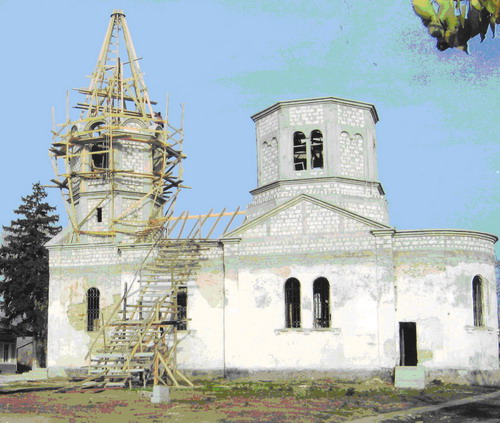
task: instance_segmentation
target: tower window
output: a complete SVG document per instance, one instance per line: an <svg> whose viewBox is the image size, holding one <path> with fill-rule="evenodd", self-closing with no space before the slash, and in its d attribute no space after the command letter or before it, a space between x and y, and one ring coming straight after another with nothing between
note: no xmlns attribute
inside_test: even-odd
<svg viewBox="0 0 500 423"><path fill-rule="evenodd" d="M179 322L177 326L177 330L186 330L187 328L187 288L180 288L177 294L177 319Z"/></svg>
<svg viewBox="0 0 500 423"><path fill-rule="evenodd" d="M312 169L323 169L323 137L321 131L317 130L311 131L311 165Z"/></svg>
<svg viewBox="0 0 500 423"><path fill-rule="evenodd" d="M286 328L301 328L301 315L300 292L300 283L296 278L291 278L286 281L285 286L285 312Z"/></svg>
<svg viewBox="0 0 500 423"><path fill-rule="evenodd" d="M92 163L94 168L101 169L108 169L109 165L109 154L105 145L104 142L99 142L92 145L91 149Z"/></svg>
<svg viewBox="0 0 500 423"><path fill-rule="evenodd" d="M293 148L294 164L294 168L296 171L307 170L307 151L305 135L301 132L295 132L293 136Z"/></svg>
<svg viewBox="0 0 500 423"><path fill-rule="evenodd" d="M103 218L103 216L102 207L99 207L96 209L97 213L97 222L102 222Z"/></svg>
<svg viewBox="0 0 500 423"><path fill-rule="evenodd" d="M473 308L473 314L474 326L479 327L484 326L484 302L483 281L480 275L476 275L473 279L472 286Z"/></svg>
<svg viewBox="0 0 500 423"><path fill-rule="evenodd" d="M314 327L319 328L326 328L330 327L330 320L329 287L329 281L325 278L322 277L315 280L313 286L314 317Z"/></svg>
<svg viewBox="0 0 500 423"><path fill-rule="evenodd" d="M161 149L153 147L152 154L153 172L155 175L159 174L163 171L164 167L164 157L166 160L166 156L165 154Z"/></svg>
<svg viewBox="0 0 500 423"><path fill-rule="evenodd" d="M87 331L91 332L95 331L99 328L100 306L100 291L96 288L90 288L87 292Z"/></svg>

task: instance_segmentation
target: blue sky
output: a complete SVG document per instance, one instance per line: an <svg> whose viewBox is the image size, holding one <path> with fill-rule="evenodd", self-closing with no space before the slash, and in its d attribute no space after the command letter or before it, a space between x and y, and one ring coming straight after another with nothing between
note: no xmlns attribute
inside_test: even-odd
<svg viewBox="0 0 500 423"><path fill-rule="evenodd" d="M21 197L30 193L33 181L49 184L53 174L47 152L51 142L51 107L55 106L57 123L65 121L66 90L89 85L86 76L93 71L112 9L124 9L150 93L163 111L167 92L171 100L171 117L175 121L181 103L185 104L186 183L194 188L184 193L178 207L196 213L215 209L245 207L251 201L248 191L256 187L255 133L251 115L281 100L329 95L374 103L381 119L377 126L379 177L387 194L392 225L400 229L437 228L463 228L500 234L499 203L500 153L498 130L500 67L500 42L489 35L485 43L471 42L471 55L452 50L440 52L407 1L354 2L347 0L267 0L63 1L28 1L0 0L0 41L3 58L0 73L3 99L0 103L1 142L0 171L2 198L0 224L9 225ZM64 223L66 219L59 192L51 189L49 199L58 209ZM79 101L78 94L70 93L71 105Z"/></svg>

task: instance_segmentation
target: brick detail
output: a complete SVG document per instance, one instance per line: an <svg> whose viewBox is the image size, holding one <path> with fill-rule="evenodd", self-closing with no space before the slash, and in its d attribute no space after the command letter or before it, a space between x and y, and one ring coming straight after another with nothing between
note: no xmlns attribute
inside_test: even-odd
<svg viewBox="0 0 500 423"><path fill-rule="evenodd" d="M261 184L263 185L272 182L276 181L278 178L278 146L277 141L274 137L271 141L264 141L261 146Z"/></svg>
<svg viewBox="0 0 500 423"><path fill-rule="evenodd" d="M305 180L303 184L279 186L254 195L251 205L249 206L247 215L250 220L263 214L276 206L302 193L314 196L361 215L379 222L387 222L388 218L384 198L380 193L376 187L371 184L365 184L361 185L336 182L308 183ZM260 206L256 215L252 209L258 206ZM370 199L370 201L359 201L360 198Z"/></svg>
<svg viewBox="0 0 500 423"><path fill-rule="evenodd" d="M263 137L271 132L278 130L278 112L275 112L263 118L256 122L256 126L257 138L259 139Z"/></svg>
<svg viewBox="0 0 500 423"><path fill-rule="evenodd" d="M361 127L361 128L365 127L365 123L363 110L358 108L345 106L341 105L338 105L337 113L338 115L338 119L339 123L343 125L347 125L355 127Z"/></svg>
<svg viewBox="0 0 500 423"><path fill-rule="evenodd" d="M474 237L439 234L431 234L423 236L399 236L394 239L394 250L399 252L421 250L421 249L441 251L446 250L454 250L471 251L491 254L492 250L491 241Z"/></svg>
<svg viewBox="0 0 500 423"><path fill-rule="evenodd" d="M308 105L290 108L290 126L298 125L321 124L324 122L324 112L322 104L318 104L314 105Z"/></svg>
<svg viewBox="0 0 500 423"><path fill-rule="evenodd" d="M360 178L364 178L364 170L365 166L364 153L364 145L362 136L358 134L351 138L347 132L342 132L340 135L340 159L341 175L345 177Z"/></svg>

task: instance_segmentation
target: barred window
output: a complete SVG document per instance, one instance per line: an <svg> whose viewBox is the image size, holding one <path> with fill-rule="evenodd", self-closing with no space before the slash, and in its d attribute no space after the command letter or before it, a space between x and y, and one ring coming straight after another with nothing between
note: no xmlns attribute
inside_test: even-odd
<svg viewBox="0 0 500 423"><path fill-rule="evenodd" d="M285 298L286 328L301 328L301 316L300 293L300 283L296 278L291 278L286 281L285 286Z"/></svg>
<svg viewBox="0 0 500 423"><path fill-rule="evenodd" d="M328 280L324 277L320 277L314 281L313 288L314 316L314 328L326 328L330 327L330 312L329 293L330 289Z"/></svg>
<svg viewBox="0 0 500 423"><path fill-rule="evenodd" d="M177 294L177 318L178 322L177 327L178 330L187 330L187 288L183 287L185 288L180 288Z"/></svg>
<svg viewBox="0 0 500 423"><path fill-rule="evenodd" d="M87 331L91 332L99 329L100 305L100 291L96 288L90 288L87 292L86 297L87 295Z"/></svg>
<svg viewBox="0 0 500 423"><path fill-rule="evenodd" d="M477 275L473 278L472 286L473 306L473 314L474 326L479 327L484 325L484 302L483 281L481 276Z"/></svg>

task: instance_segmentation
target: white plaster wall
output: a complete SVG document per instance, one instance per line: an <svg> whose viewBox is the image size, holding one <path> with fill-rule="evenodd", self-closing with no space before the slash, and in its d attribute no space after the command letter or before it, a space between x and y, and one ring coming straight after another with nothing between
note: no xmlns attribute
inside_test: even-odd
<svg viewBox="0 0 500 423"><path fill-rule="evenodd" d="M498 370L498 350L496 294L494 268L492 256L459 249L429 248L430 239L420 241L424 244L419 249L415 244L413 251L400 251L395 254L397 293L397 307L396 322L415 321L417 326L417 350L419 363L429 368L460 368L474 370ZM473 324L472 291L472 280L475 275L481 275L485 283L485 327L475 328ZM484 242L477 240L477 250L483 249ZM436 236L433 244L442 243L442 237ZM471 240L463 239L463 246L472 245Z"/></svg>
<svg viewBox="0 0 500 423"><path fill-rule="evenodd" d="M69 245L49 247L50 263L50 275L48 325L48 350L47 367L52 368L77 368L89 364L85 357L98 332L87 332L87 312L86 293L89 288L94 287L100 290L100 306L101 314L106 320L124 292L125 282L129 287L135 277L135 270L141 261L144 254L144 248L129 248L122 251L116 243L106 245Z"/></svg>
<svg viewBox="0 0 500 423"><path fill-rule="evenodd" d="M237 272L226 275L226 295L227 299L226 318L226 367L239 369L288 370L312 369L316 370L347 369L374 369L380 366L379 347L380 341L378 331L379 324L376 273L373 263L347 265L335 264L326 260L320 263L313 259L310 265L288 265L259 269L254 265L245 265ZM331 328L313 328L313 282L319 277L326 277L330 284L330 298ZM289 277L296 277L301 282L301 328L285 329L285 311L284 284ZM259 258L255 256L254 261L258 264Z"/></svg>
<svg viewBox="0 0 500 423"><path fill-rule="evenodd" d="M194 279L188 283L187 317L188 319L187 330L178 332L180 340L177 359L180 368L208 371L221 371L224 366L224 338L223 315L224 311L222 249L218 247L211 250L215 253L215 257L205 262L201 262L201 268L197 273Z"/></svg>

